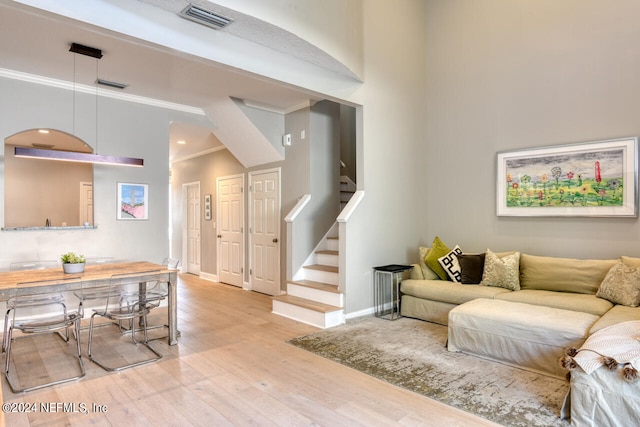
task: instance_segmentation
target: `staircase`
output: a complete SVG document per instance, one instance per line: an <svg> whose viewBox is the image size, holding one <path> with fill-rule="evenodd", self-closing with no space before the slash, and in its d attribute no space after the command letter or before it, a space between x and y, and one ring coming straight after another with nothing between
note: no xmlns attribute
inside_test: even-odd
<svg viewBox="0 0 640 427"><path fill-rule="evenodd" d="M339 243L338 238L330 234L321 243L297 276L301 276L298 280L288 281L287 286L287 294L273 298L272 307L273 313L324 329L345 323L343 309L344 301L343 294L338 288L338 253Z"/></svg>
<svg viewBox="0 0 640 427"><path fill-rule="evenodd" d="M354 194L356 190L356 184L347 176L344 175L340 177L340 210L344 209L344 208Z"/></svg>

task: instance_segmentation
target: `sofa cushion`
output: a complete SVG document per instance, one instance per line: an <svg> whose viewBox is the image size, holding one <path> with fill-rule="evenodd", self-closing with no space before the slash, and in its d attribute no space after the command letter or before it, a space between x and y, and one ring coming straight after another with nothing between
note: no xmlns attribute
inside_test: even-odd
<svg viewBox="0 0 640 427"><path fill-rule="evenodd" d="M499 294L512 292L503 288L475 285L465 285L448 281L434 280L416 280L406 279L401 282L401 290L402 294L411 295L415 297L454 304L459 304L479 298L493 298Z"/></svg>
<svg viewBox="0 0 640 427"><path fill-rule="evenodd" d="M458 254L462 254L462 251L457 244L448 254L442 257L438 258L438 262L445 272L447 273L448 279L454 282L459 283L461 282L461 276L460 267L456 255Z"/></svg>
<svg viewBox="0 0 640 427"><path fill-rule="evenodd" d="M618 261L608 272L601 284L596 294L597 297L603 298L614 303L637 308L640 303L640 267L634 267L626 266L622 261Z"/></svg>
<svg viewBox="0 0 640 427"><path fill-rule="evenodd" d="M487 249L483 271L481 285L488 286L502 287L511 290L520 290L519 277L519 260L520 254L517 252L511 255L500 258L489 249Z"/></svg>
<svg viewBox="0 0 640 427"><path fill-rule="evenodd" d="M420 246L418 250L419 260L419 265L422 271L423 279L438 279L437 274L426 265L425 261L426 257L429 252L431 248L429 247Z"/></svg>
<svg viewBox="0 0 640 427"><path fill-rule="evenodd" d="M614 260L585 260L564 258L546 257L522 254L520 260L520 289L531 289L578 293L595 295L602 281L610 269L618 261Z"/></svg>
<svg viewBox="0 0 640 427"><path fill-rule="evenodd" d="M463 254L457 255L458 263L460 267L461 279L461 284L479 284L482 279L485 257L485 253L480 254Z"/></svg>
<svg viewBox="0 0 640 427"><path fill-rule="evenodd" d="M623 263L624 264L631 267L640 267L640 258L631 257L625 256L621 256L621 258L620 258Z"/></svg>
<svg viewBox="0 0 640 427"><path fill-rule="evenodd" d="M433 242L430 250L427 254L425 258L425 262L428 267L436 273L438 277L442 280L448 280L448 275L440 265L438 259L448 254L451 250L447 245L443 243L437 235Z"/></svg>
<svg viewBox="0 0 640 427"><path fill-rule="evenodd" d="M616 305L605 313L591 328L589 332L591 334L599 330L612 325L628 321L640 320L640 307L632 307L620 305Z"/></svg>
<svg viewBox="0 0 640 427"><path fill-rule="evenodd" d="M538 290L521 290L519 291L496 295L495 299L525 303L587 313L599 316L603 315L613 307L613 304L606 300L599 298L594 295Z"/></svg>

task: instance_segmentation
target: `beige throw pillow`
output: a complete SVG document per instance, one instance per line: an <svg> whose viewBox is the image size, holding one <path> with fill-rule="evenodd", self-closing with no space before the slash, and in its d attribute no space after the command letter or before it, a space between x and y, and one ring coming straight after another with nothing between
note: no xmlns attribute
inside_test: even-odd
<svg viewBox="0 0 640 427"><path fill-rule="evenodd" d="M489 249L487 249L484 265L481 285L489 286L500 287L512 290L520 290L519 275L519 265L520 253L516 252L513 254L505 256L501 258Z"/></svg>
<svg viewBox="0 0 640 427"><path fill-rule="evenodd" d="M618 262L611 268L605 277L598 290L596 296L607 300L613 303L637 308L640 304L640 267L631 267L626 265L622 262Z"/></svg>
<svg viewBox="0 0 640 427"><path fill-rule="evenodd" d="M423 279L432 280L439 280L438 275L426 265L425 260L431 248L429 247L419 246L419 265L422 271Z"/></svg>

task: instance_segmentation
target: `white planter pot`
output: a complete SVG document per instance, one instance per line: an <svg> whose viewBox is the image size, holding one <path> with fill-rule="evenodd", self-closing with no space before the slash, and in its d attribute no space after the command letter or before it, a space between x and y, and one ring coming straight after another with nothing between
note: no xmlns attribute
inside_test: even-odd
<svg viewBox="0 0 640 427"><path fill-rule="evenodd" d="M86 263L78 263L72 264L67 263L63 264L63 269L64 273L80 273L84 272L85 264Z"/></svg>

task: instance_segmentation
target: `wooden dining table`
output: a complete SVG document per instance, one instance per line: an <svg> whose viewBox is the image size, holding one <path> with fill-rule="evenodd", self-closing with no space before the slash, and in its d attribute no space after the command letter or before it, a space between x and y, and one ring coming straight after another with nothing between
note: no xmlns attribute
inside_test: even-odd
<svg viewBox="0 0 640 427"><path fill-rule="evenodd" d="M169 345L176 345L178 333L177 326L177 270L167 268L167 266L144 261L139 262L122 262L94 265L86 265L83 273L65 274L61 268L0 272L0 302L7 301L10 297L29 294L33 294L33 288L36 287L43 292L61 292L77 290L81 284L83 289L87 289L108 286L112 276L126 274L128 280L135 280L141 282L155 280L168 282L168 325L169 329L168 340Z"/></svg>

